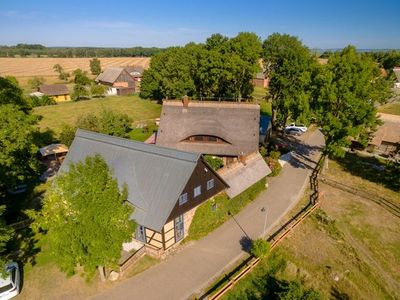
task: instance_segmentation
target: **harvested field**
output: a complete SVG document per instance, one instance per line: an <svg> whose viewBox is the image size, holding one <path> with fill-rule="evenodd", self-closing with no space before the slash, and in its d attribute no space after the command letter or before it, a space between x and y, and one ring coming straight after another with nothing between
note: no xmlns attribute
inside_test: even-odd
<svg viewBox="0 0 400 300"><path fill-rule="evenodd" d="M70 72L79 68L83 70L90 71L90 67L89 63L92 58L0 58L0 76L11 75L19 78L24 77L41 76L45 77L58 75L54 72L53 67L55 64L59 64L63 67L65 71ZM136 65L148 68L150 61L150 57L114 57L112 58L99 58L102 68L123 66L130 65Z"/></svg>

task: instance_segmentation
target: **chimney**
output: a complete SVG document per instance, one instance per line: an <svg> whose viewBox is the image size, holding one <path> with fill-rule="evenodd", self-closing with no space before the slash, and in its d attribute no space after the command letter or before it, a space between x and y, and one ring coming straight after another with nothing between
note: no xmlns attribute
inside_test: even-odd
<svg viewBox="0 0 400 300"><path fill-rule="evenodd" d="M187 109L189 102L189 98L186 94L185 97L184 95L182 99L183 107L186 107Z"/></svg>

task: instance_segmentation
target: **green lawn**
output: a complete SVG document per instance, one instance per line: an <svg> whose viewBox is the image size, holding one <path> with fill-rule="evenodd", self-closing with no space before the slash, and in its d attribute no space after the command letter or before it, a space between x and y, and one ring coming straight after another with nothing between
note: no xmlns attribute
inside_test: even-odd
<svg viewBox="0 0 400 300"><path fill-rule="evenodd" d="M398 115L400 115L400 102L391 102L393 103L388 103L379 107L378 110L379 112L384 113Z"/></svg>
<svg viewBox="0 0 400 300"><path fill-rule="evenodd" d="M57 134L59 133L63 124L74 126L78 117L90 113L97 113L104 109L109 109L121 113L125 113L134 121L155 119L159 117L161 112L161 105L151 101L141 99L137 96L115 96L99 99L95 99L73 102L60 103L52 106L46 106L34 108L33 113L42 117L39 123L39 125L42 131L48 129L52 130Z"/></svg>
<svg viewBox="0 0 400 300"><path fill-rule="evenodd" d="M231 199L224 193L215 196L213 200L207 201L199 206L197 209L190 227L188 237L184 240L197 240L205 236L220 226L228 219L231 217L228 213L229 212L233 215L237 214L242 209L249 203L255 199L265 188L266 179L264 178L237 196ZM216 204L216 211L212 209L213 204Z"/></svg>

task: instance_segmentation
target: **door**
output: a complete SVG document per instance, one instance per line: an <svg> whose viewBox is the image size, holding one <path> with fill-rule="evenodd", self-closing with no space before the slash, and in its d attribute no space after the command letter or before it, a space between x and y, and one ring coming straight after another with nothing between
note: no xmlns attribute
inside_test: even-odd
<svg viewBox="0 0 400 300"><path fill-rule="evenodd" d="M177 242L184 238L184 223L183 214L179 216L175 219L175 242Z"/></svg>

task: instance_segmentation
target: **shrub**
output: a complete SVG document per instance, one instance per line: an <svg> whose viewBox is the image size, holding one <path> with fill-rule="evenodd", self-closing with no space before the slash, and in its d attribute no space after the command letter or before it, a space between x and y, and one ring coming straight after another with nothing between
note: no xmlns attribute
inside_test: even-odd
<svg viewBox="0 0 400 300"><path fill-rule="evenodd" d="M272 172L267 176L272 177L274 177L280 174L282 167L279 162L278 159L270 158L272 157L268 157L267 156L266 161Z"/></svg>
<svg viewBox="0 0 400 300"><path fill-rule="evenodd" d="M277 297L277 299L284 300L290 300L294 299L303 300L318 300L323 299L320 293L311 288L307 289L302 283L297 280L295 281L281 281L279 284L280 291L275 293Z"/></svg>
<svg viewBox="0 0 400 300"><path fill-rule="evenodd" d="M259 150L260 153L262 157L266 157L267 155L267 151L266 147L262 146L261 146Z"/></svg>
<svg viewBox="0 0 400 300"><path fill-rule="evenodd" d="M57 104L55 100L52 98L46 95L44 95L40 97L34 96L30 96L29 101L31 107L45 106L48 105L55 105Z"/></svg>
<svg viewBox="0 0 400 300"><path fill-rule="evenodd" d="M267 241L261 238L258 239L252 242L251 253L252 255L256 257L261 258L268 256L268 255L270 251L270 243Z"/></svg>
<svg viewBox="0 0 400 300"><path fill-rule="evenodd" d="M204 158L207 163L215 170L217 170L223 167L224 166L223 161L221 158L212 156L210 155L206 155Z"/></svg>
<svg viewBox="0 0 400 300"><path fill-rule="evenodd" d="M74 140L76 128L65 124L62 126L62 130L60 134L59 139L61 143L67 145L68 147L72 144L73 138Z"/></svg>

